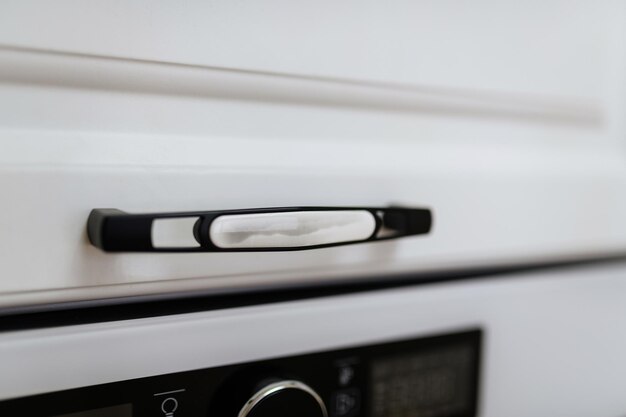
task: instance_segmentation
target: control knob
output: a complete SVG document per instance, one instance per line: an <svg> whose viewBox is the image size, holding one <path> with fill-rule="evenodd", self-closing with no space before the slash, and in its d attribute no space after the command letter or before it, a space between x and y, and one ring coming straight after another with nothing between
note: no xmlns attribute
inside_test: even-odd
<svg viewBox="0 0 626 417"><path fill-rule="evenodd" d="M321 397L310 387L304 383L296 380L280 380L280 381L268 383L256 391L245 403L240 410L237 417L327 417L327 412L326 407Z"/></svg>

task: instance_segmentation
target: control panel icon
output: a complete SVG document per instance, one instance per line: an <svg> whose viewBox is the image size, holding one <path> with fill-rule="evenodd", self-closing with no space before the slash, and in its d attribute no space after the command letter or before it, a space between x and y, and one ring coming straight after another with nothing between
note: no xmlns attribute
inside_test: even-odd
<svg viewBox="0 0 626 417"><path fill-rule="evenodd" d="M334 393L332 401L332 413L333 417L350 417L358 413L360 406L360 393L358 389L347 389L349 390L344 390Z"/></svg>
<svg viewBox="0 0 626 417"><path fill-rule="evenodd" d="M161 409L166 417L174 417L174 413L178 408L178 402L175 398L171 397L169 397L162 401L161 405Z"/></svg>
<svg viewBox="0 0 626 417"><path fill-rule="evenodd" d="M338 377L338 381L340 386L345 386L349 385L352 381L354 377L354 368L350 366L344 366L339 369Z"/></svg>
<svg viewBox="0 0 626 417"><path fill-rule="evenodd" d="M186 390L184 389L177 389L164 392L157 393L153 395L155 402L154 407L155 407L154 411L156 412L156 407L161 413L162 417L177 417L180 413L180 406L181 398L184 394Z"/></svg>

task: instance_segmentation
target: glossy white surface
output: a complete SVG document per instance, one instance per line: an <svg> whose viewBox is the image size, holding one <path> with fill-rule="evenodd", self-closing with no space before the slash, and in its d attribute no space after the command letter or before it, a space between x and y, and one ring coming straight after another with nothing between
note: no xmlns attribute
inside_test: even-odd
<svg viewBox="0 0 626 417"><path fill-rule="evenodd" d="M209 232L210 238L213 244L220 248L270 248L311 246L364 240L372 236L376 227L376 220L370 212L361 210L348 210L344 211L312 211L256 214L222 215L216 218L211 224Z"/></svg>
<svg viewBox="0 0 626 417"><path fill-rule="evenodd" d="M626 317L626 264L615 264L606 266L584 267L417 287L175 316L0 334L0 366L5 377L0 378L0 399L146 376L418 336L441 333L478 326L485 330L481 404L480 417L615 417L626 413L626 365L623 358L626 347L626 329L621 318Z"/></svg>

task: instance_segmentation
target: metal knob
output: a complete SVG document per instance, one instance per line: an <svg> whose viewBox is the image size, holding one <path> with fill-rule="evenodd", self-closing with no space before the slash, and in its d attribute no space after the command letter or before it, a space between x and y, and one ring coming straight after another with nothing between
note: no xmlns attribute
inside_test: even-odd
<svg viewBox="0 0 626 417"><path fill-rule="evenodd" d="M284 380L266 385L255 393L243 406L239 412L237 417L326 417L328 416L326 407L321 397L311 387L297 380Z"/></svg>

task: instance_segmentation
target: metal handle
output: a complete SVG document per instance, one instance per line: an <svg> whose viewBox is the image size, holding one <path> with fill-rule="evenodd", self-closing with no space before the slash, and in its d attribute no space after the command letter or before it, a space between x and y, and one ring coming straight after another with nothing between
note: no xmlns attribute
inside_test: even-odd
<svg viewBox="0 0 626 417"><path fill-rule="evenodd" d="M309 207L278 208L150 214L131 214L115 209L93 209L88 220L88 235L92 244L107 252L232 252L301 250L381 240L428 233L431 229L432 217L429 209L415 208Z"/></svg>

